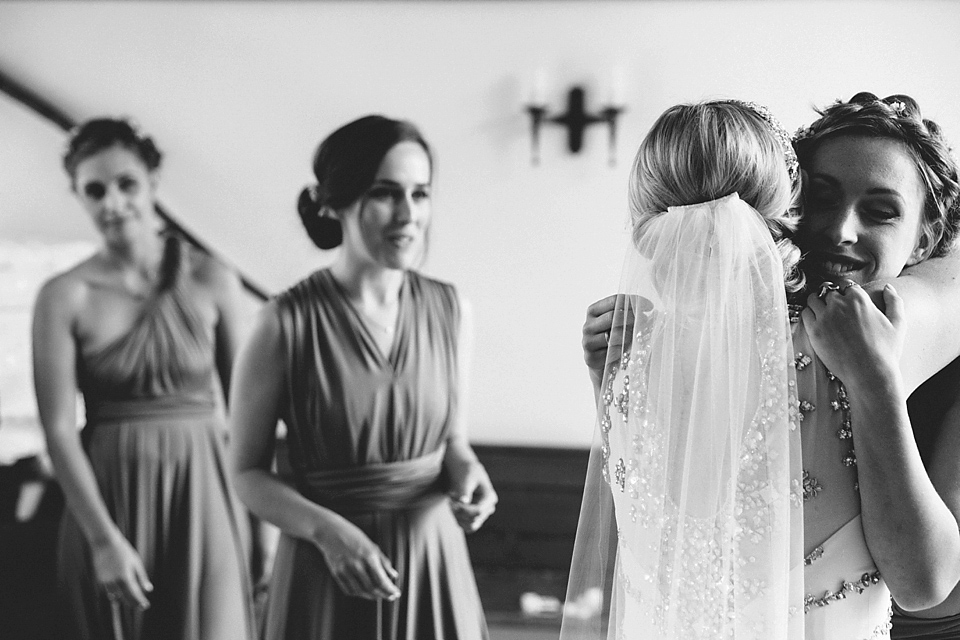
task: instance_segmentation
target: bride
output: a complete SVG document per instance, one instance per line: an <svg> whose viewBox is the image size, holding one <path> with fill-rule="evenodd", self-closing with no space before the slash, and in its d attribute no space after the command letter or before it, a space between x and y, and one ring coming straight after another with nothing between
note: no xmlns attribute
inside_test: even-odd
<svg viewBox="0 0 960 640"><path fill-rule="evenodd" d="M921 283L898 283L907 305L891 286L879 290L888 312L878 311L854 279L816 291L803 315L788 313L787 293L800 291L799 251L790 240L797 223L799 168L787 135L765 108L733 100L672 107L659 118L637 152L630 188L633 233L619 293L589 307L582 343L598 399L598 430L590 464L568 591L568 601L598 588L604 594L602 614L586 618L566 614L560 638L873 638L888 636L891 596L860 517L860 492L876 499L876 454L868 452L871 486L859 487L854 443L872 441L855 429L859 416L871 416L869 428L888 433L910 433L903 402L908 392L960 352L960 341L926 318L900 363L910 378L901 377L897 365L909 308L929 309L929 296L948 294L942 304L958 304L946 272L960 270L956 260L940 260ZM875 331L884 331L889 353L881 353L870 338L861 339L854 366L844 367L836 355L855 360L836 343L840 317L849 322L851 308ZM918 214L898 231L916 245L924 241ZM904 594L917 595L902 567L894 567L894 586ZM933 252L911 250L895 271L873 274L893 278L908 261L918 262ZM914 605L931 606L948 595L940 589L922 593ZM934 357L922 339L939 339Z"/></svg>

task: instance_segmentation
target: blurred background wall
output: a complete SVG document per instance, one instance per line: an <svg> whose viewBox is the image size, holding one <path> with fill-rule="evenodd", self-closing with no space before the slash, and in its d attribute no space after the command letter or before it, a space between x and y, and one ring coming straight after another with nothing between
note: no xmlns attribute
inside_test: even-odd
<svg viewBox="0 0 960 640"><path fill-rule="evenodd" d="M625 244L627 175L634 150L657 115L676 102L734 96L767 104L791 130L813 119L813 108L865 89L881 95L908 93L955 139L960 141L959 4L953 1L699 0L576 1L176 2L5 2L0 3L0 71L50 100L76 120L103 114L134 116L165 152L161 200L183 223L265 289L278 292L330 259L309 245L293 208L298 191L309 181L312 151L323 136L344 122L371 111L411 119L421 126L438 155L432 244L424 271L455 283L474 304L476 326L471 429L474 441L491 444L579 447L590 444L594 405L578 344L586 305L615 288ZM95 241L91 225L72 198L59 162L65 134L13 101L0 95L0 238L24 248ZM571 155L560 127L542 129L540 166L531 163L530 119L523 106L537 93L555 110L562 110L570 86L584 85L589 111L612 99L624 102L613 166L609 166L606 128L588 128L582 153ZM2 339L24 346L29 337L7 330ZM13 405L0 388L0 412Z"/></svg>

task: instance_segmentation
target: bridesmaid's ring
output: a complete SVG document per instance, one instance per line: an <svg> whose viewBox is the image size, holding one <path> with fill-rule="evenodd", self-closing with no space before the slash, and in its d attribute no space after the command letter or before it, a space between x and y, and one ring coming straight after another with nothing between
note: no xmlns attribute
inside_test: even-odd
<svg viewBox="0 0 960 640"><path fill-rule="evenodd" d="M819 292L817 296L819 299L824 300L829 292L833 291L842 292L840 289L840 286L833 282L829 281L826 281L821 284Z"/></svg>
<svg viewBox="0 0 960 640"><path fill-rule="evenodd" d="M852 287L858 287L859 285L858 283L850 279L846 279L843 283L843 288L839 290L842 295L846 290Z"/></svg>

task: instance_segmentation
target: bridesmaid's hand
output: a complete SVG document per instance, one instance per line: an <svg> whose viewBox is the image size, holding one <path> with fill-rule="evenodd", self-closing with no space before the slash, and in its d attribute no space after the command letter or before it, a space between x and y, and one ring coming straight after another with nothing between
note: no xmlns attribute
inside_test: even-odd
<svg viewBox="0 0 960 640"><path fill-rule="evenodd" d="M334 579L342 591L350 596L374 600L379 599L396 600L402 593L395 583L399 575L381 549L358 527L345 519L341 519L339 523L329 531L319 546Z"/></svg>
<svg viewBox="0 0 960 640"><path fill-rule="evenodd" d="M489 516L494 513L499 498L484 467L478 460L457 460L447 462L447 470L450 477L450 490L448 491L454 515L462 529L468 533L476 532Z"/></svg>
<svg viewBox="0 0 960 640"><path fill-rule="evenodd" d="M620 294L608 296L595 302L588 307L585 321L582 328L582 344L584 359L590 372L591 377L598 386L602 381L604 370L609 363L606 358L612 353L616 359L620 353L631 345L625 343L638 328L638 323L646 322L648 313L652 310L653 304L645 298Z"/></svg>
<svg viewBox="0 0 960 640"><path fill-rule="evenodd" d="M124 605L147 609L150 605L146 595L153 590L140 556L123 535L118 532L108 541L91 546L94 574L100 587L111 601Z"/></svg>
<svg viewBox="0 0 960 640"><path fill-rule="evenodd" d="M817 354L831 372L847 385L872 386L899 375L899 367L906 331L902 300L891 285L886 285L883 291L885 310L879 310L868 294L859 285L841 285L842 290L831 291L822 298L817 294L809 295L807 308L802 312L805 327Z"/></svg>
<svg viewBox="0 0 960 640"><path fill-rule="evenodd" d="M609 341L613 325L614 311L618 296L611 295L593 303L588 307L585 321L582 328L582 345L584 360L592 376L597 379L601 378L605 367Z"/></svg>

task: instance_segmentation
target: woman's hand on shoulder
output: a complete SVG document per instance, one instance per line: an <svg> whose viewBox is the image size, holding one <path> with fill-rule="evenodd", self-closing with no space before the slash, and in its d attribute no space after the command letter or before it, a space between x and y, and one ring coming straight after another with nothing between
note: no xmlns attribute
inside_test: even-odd
<svg viewBox="0 0 960 640"><path fill-rule="evenodd" d="M93 567L96 581L100 589L104 590L109 599L122 605L144 609L149 608L150 604L146 594L152 591L153 587L148 577L140 556L123 535L117 532L108 540L91 545Z"/></svg>
<svg viewBox="0 0 960 640"><path fill-rule="evenodd" d="M892 285L886 284L882 292L885 309L881 310L871 298L870 294L857 285L847 285L838 290L830 291L821 297L818 292L808 296L808 304L802 313L805 327L817 354L831 372L848 385L854 384L871 385L899 377L900 373L899 365L906 335L906 321L904 317L903 301Z"/></svg>
<svg viewBox="0 0 960 640"><path fill-rule="evenodd" d="M617 295L611 295L597 301L588 306L584 323L582 327L582 337L581 342L584 360L592 376L599 380L602 376L606 363L608 348L614 321L614 313L618 297Z"/></svg>
<svg viewBox="0 0 960 640"><path fill-rule="evenodd" d="M400 575L383 552L362 530L344 518L338 518L337 522L327 527L317 544L337 585L347 595L360 598L396 600L402 594L396 583Z"/></svg>
<svg viewBox="0 0 960 640"><path fill-rule="evenodd" d="M618 359L623 351L630 348L629 341L638 328L638 324L648 322L654 304L645 298L638 296L630 296L623 294L616 294L598 300L587 308L586 318L582 328L582 347L585 362L595 383L600 384L604 370L611 362L610 358Z"/></svg>

